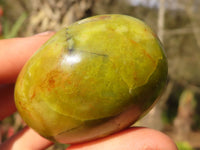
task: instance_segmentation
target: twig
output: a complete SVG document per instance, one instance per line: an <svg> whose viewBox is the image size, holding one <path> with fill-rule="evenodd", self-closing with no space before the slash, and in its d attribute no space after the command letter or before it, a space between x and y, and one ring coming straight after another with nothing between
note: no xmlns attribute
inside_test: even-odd
<svg viewBox="0 0 200 150"><path fill-rule="evenodd" d="M159 0L159 4L160 8L159 6L158 17L158 36L163 43L164 34L164 30L165 16L165 0Z"/></svg>
<svg viewBox="0 0 200 150"><path fill-rule="evenodd" d="M197 44L200 50L200 34L198 34L197 26L198 26L196 22L194 21L195 17L194 13L192 11L192 4L194 4L194 1L187 1L186 5L187 7L186 8L186 12L191 21L192 29L194 36L197 42Z"/></svg>

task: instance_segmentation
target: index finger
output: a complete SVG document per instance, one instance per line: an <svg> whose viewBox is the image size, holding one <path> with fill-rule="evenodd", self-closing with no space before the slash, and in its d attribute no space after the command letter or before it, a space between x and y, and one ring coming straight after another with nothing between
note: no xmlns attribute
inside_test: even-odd
<svg viewBox="0 0 200 150"><path fill-rule="evenodd" d="M16 80L17 76L25 63L37 49L43 45L54 33L52 32L50 33L45 34L41 35L41 34L35 36L23 38L16 38L10 39L0 40L0 84L4 83L14 83Z"/></svg>

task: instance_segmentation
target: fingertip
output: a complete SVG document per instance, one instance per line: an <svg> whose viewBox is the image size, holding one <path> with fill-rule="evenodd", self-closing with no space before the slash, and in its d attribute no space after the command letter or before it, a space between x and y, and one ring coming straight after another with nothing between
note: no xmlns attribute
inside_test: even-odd
<svg viewBox="0 0 200 150"><path fill-rule="evenodd" d="M26 127L18 133L11 137L11 138L0 145L0 149L3 150L36 150L40 150L45 149L53 144L52 142L42 137L37 133L33 130L28 127Z"/></svg>
<svg viewBox="0 0 200 150"><path fill-rule="evenodd" d="M169 137L162 133L153 129L143 128L137 127L139 128L131 128L126 130L107 137L86 143L74 145L72 145L66 150L103 150L101 149L108 150L135 150L147 150L145 149L152 150L177 150L177 148L175 144Z"/></svg>

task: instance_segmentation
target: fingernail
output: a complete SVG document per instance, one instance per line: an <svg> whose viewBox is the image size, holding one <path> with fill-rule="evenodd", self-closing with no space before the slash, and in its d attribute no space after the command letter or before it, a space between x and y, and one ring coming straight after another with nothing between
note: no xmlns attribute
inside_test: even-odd
<svg viewBox="0 0 200 150"><path fill-rule="evenodd" d="M33 35L36 36L46 36L54 33L54 31L47 31Z"/></svg>

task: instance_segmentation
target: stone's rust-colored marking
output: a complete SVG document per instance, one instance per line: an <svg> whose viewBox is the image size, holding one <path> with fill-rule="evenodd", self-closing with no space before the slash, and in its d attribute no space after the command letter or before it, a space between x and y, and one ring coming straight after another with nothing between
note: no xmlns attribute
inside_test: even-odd
<svg viewBox="0 0 200 150"><path fill-rule="evenodd" d="M32 93L31 99L35 99L34 98L36 95L36 91L34 89L33 95Z"/></svg>
<svg viewBox="0 0 200 150"><path fill-rule="evenodd" d="M154 64L156 64L155 60L151 57L151 55L146 52L146 50L141 47L138 43L131 39L128 40L133 44L139 45L138 46L142 49L139 49L143 51L141 52L148 57Z"/></svg>
<svg viewBox="0 0 200 150"><path fill-rule="evenodd" d="M103 15L98 18L101 20L110 19L111 17L107 15Z"/></svg>
<svg viewBox="0 0 200 150"><path fill-rule="evenodd" d="M51 88L55 87L55 82L54 78L50 78L48 81L49 85Z"/></svg>

